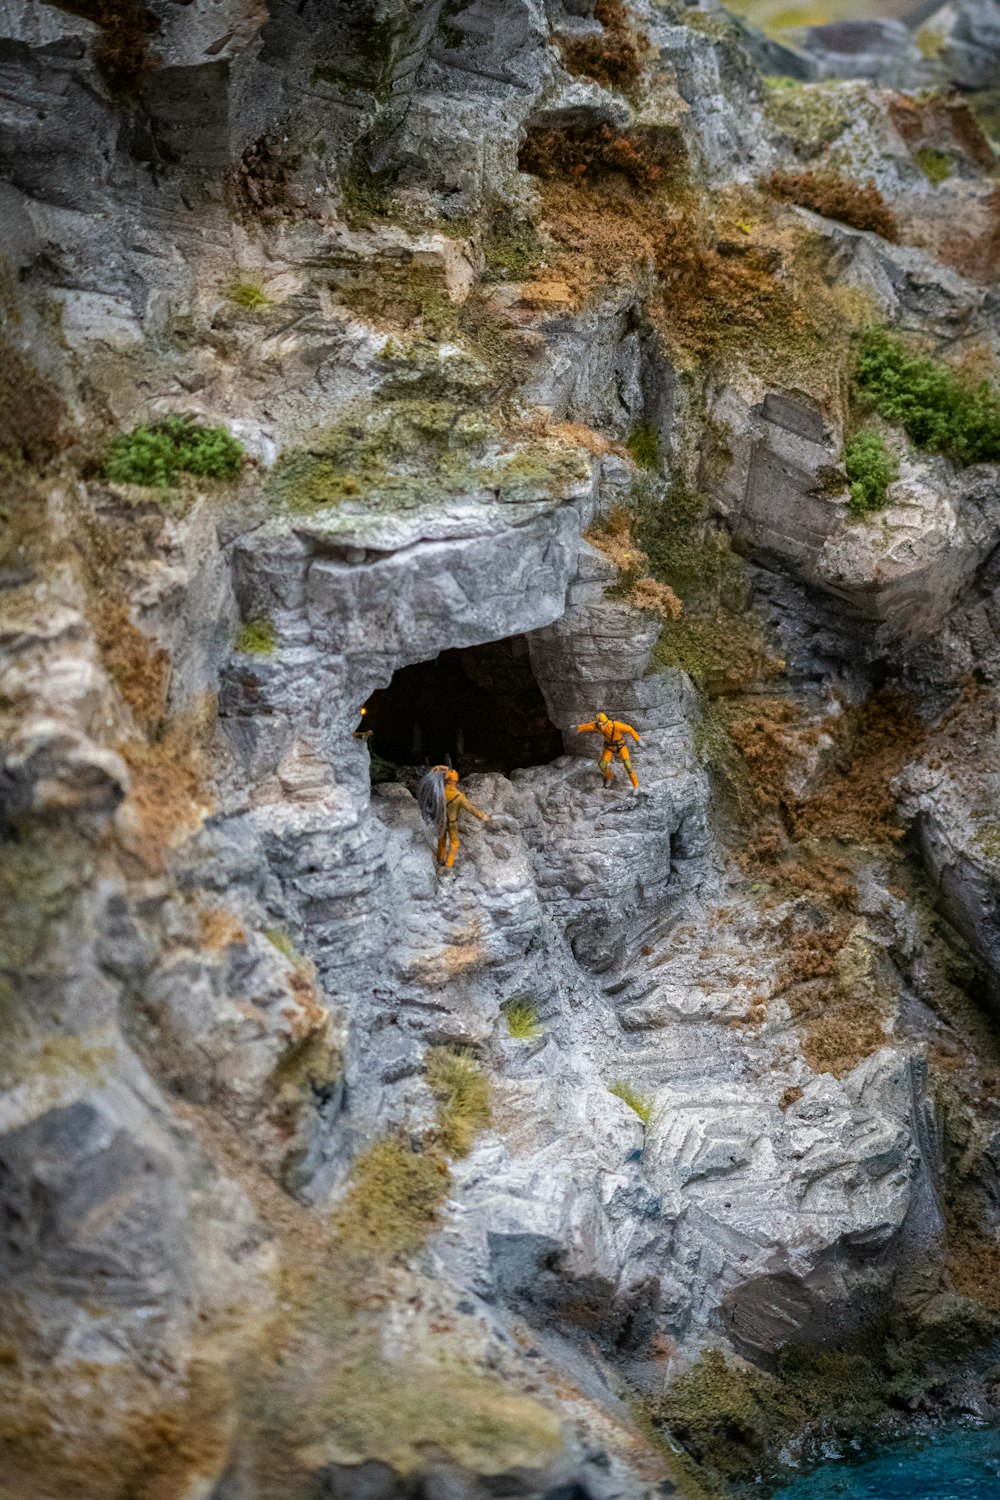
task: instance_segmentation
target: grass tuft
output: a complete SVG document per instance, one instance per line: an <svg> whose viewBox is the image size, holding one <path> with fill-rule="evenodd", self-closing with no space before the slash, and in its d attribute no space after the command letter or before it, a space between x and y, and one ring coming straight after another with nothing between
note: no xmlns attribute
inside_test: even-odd
<svg viewBox="0 0 1000 1500"><path fill-rule="evenodd" d="M503 1013L507 1022L508 1033L511 1038L519 1040L533 1040L542 1035L543 1028L540 1023L536 1006L531 1001L515 1001L503 1006Z"/></svg>
<svg viewBox="0 0 1000 1500"><path fill-rule="evenodd" d="M428 1050L426 1061L427 1080L438 1106L437 1115L442 1149L450 1156L458 1158L468 1155L477 1135L491 1123L489 1084L473 1057L441 1047Z"/></svg>
<svg viewBox="0 0 1000 1500"><path fill-rule="evenodd" d="M141 424L126 434L121 434L112 441L105 463L106 478L115 482L130 483L162 488L170 486L181 473L221 480L234 478L238 473L244 457L244 447L222 427L204 427L188 417L173 415L152 424Z"/></svg>
<svg viewBox="0 0 1000 1500"><path fill-rule="evenodd" d="M854 369L858 389L871 400L879 414L887 421L902 427L916 447L945 454L961 465L1000 460L1000 395L989 381L972 382L930 358L911 353L900 340L882 328L871 328L863 336Z"/></svg>
<svg viewBox="0 0 1000 1500"><path fill-rule="evenodd" d="M627 448L638 468L648 470L655 469L659 456L659 437L657 431L649 424L640 424L633 429L627 440Z"/></svg>
<svg viewBox="0 0 1000 1500"><path fill-rule="evenodd" d="M609 1092L624 1102L640 1119L644 1126L648 1124L653 1104L652 1099L636 1090L626 1081L617 1078L609 1087Z"/></svg>
<svg viewBox="0 0 1000 1500"><path fill-rule="evenodd" d="M884 509L888 503L888 487L899 475L898 461L887 450L881 436L875 429L869 427L862 429L847 440L844 447L843 460L850 487L849 509L852 515L861 517Z"/></svg>
<svg viewBox="0 0 1000 1500"><path fill-rule="evenodd" d="M241 626L236 638L236 650L247 654L268 655L272 654L277 643L277 635L274 626L270 620L264 618L246 622Z"/></svg>
<svg viewBox="0 0 1000 1500"><path fill-rule="evenodd" d="M245 309L259 309L273 305L272 301L265 293L259 283L250 281L235 281L230 286L227 292L228 300Z"/></svg>
<svg viewBox="0 0 1000 1500"><path fill-rule="evenodd" d="M295 947L291 937L283 928L266 928L264 935L273 946L289 961L293 963L303 962Z"/></svg>
<svg viewBox="0 0 1000 1500"><path fill-rule="evenodd" d="M445 1158L432 1152L420 1153L403 1140L392 1137L376 1142L356 1163L349 1192L334 1219L334 1225L344 1243L374 1250L391 1257L411 1255L420 1248L436 1222L438 1210L450 1187L450 1174Z"/></svg>

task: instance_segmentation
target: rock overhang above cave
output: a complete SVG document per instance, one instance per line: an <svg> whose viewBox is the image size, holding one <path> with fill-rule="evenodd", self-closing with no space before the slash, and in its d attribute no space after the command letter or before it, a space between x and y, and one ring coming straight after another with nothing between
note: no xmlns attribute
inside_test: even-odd
<svg viewBox="0 0 1000 1500"><path fill-rule="evenodd" d="M588 504L593 498L596 480L595 466L589 455L570 448L519 451L470 473L468 486L457 493L441 494L435 475L408 478L406 503L395 507L386 502L345 501L299 515L293 511L270 518L257 533L263 540L291 533L308 542L376 552L394 552L421 542L457 541L498 535L570 503Z"/></svg>
<svg viewBox="0 0 1000 1500"><path fill-rule="evenodd" d="M565 501L549 499L537 502L505 505L467 500L402 515L353 515L323 514L303 520L270 522L266 534L277 535L290 530L300 537L316 544L381 553L396 552L423 542L449 542L493 536L514 528L546 511L559 508ZM575 498L587 498L585 492Z"/></svg>

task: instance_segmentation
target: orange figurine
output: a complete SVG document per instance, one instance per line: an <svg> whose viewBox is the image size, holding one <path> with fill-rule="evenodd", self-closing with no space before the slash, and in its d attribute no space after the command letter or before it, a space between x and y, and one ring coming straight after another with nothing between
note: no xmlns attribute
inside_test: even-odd
<svg viewBox="0 0 1000 1500"><path fill-rule="evenodd" d="M458 786L459 776L456 770L443 766L435 766L423 777L418 787L418 802L423 819L435 830L438 836L437 855L438 863L449 869L453 867L460 842L458 827L459 813L464 810L484 822L490 821L489 816L470 802Z"/></svg>
<svg viewBox="0 0 1000 1500"><path fill-rule="evenodd" d="M599 712L593 722L576 724L577 732L601 732L605 745L598 764L606 787L612 785L614 780L611 765L614 755L618 755L630 779L633 789L639 786L638 778L633 771L626 743L626 737L630 736L637 744L641 744L640 736L633 727L622 721L611 720L604 712Z"/></svg>

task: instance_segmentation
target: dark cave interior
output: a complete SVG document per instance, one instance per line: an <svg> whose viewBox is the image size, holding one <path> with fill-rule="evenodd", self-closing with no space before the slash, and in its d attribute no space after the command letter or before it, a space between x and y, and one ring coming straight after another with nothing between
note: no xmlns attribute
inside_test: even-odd
<svg viewBox="0 0 1000 1500"><path fill-rule="evenodd" d="M373 759L397 766L450 763L462 774L495 770L505 774L516 768L547 763L563 753L562 735L549 719L545 701L532 670L526 637L521 635L475 647L446 650L434 659L399 669L388 686L373 693L366 706L364 728L371 733L369 744Z"/></svg>

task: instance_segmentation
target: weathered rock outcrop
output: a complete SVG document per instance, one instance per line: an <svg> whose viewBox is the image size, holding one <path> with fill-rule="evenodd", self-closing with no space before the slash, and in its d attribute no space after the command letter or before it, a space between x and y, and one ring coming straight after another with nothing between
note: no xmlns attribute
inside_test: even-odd
<svg viewBox="0 0 1000 1500"><path fill-rule="evenodd" d="M751 59L784 55L713 7L342 2L94 5L0 3L0 302L0 913L0 1388L5 1495L116 1500L139 1494L265 1500L280 1494L638 1500L701 1481L634 1413L711 1348L760 1365L881 1334L892 1319L997 1335L976 1269L996 1254L997 1189L979 993L997 994L996 668L998 468L921 450L851 394L852 337L876 319L987 372L998 351L988 144L968 112L856 82L770 87ZM226 429L244 457L171 477L109 461L116 435L171 416ZM874 177L903 243L768 196L762 178L803 169ZM467 828L454 871L441 871L413 791L422 769L448 754L490 822ZM883 509L860 520L842 466L845 435L870 418L899 464ZM959 6L927 75L978 88L995 43L985 10ZM638 727L640 789L602 786L580 723L604 708ZM876 61L834 67L807 37L791 73L917 84L911 40L881 26ZM931 141L953 174L932 187L918 157Z"/></svg>

